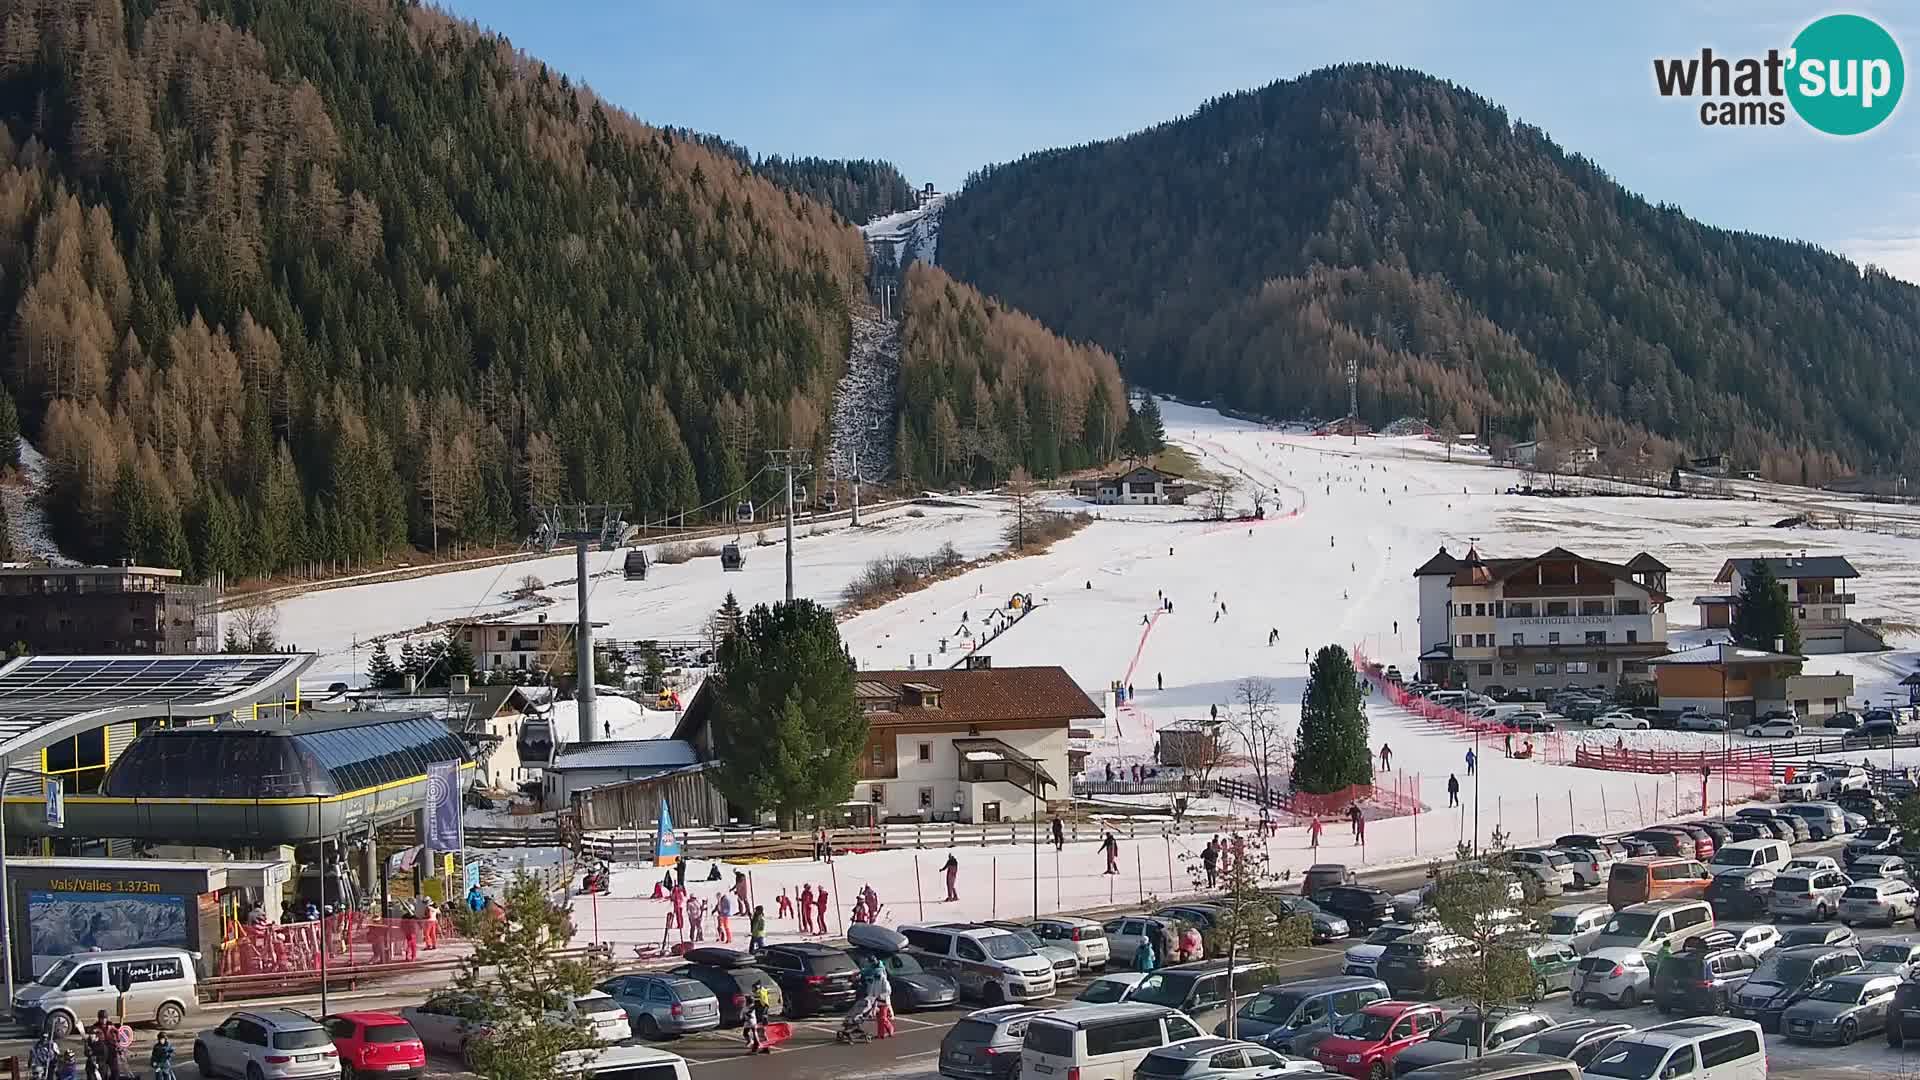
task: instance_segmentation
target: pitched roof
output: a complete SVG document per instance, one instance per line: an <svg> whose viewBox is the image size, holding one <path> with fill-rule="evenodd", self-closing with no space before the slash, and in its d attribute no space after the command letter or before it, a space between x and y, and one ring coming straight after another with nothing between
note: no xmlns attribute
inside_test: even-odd
<svg viewBox="0 0 1920 1080"><path fill-rule="evenodd" d="M1727 559L1715 581L1729 582L1736 570L1743 578L1751 574L1759 564L1766 563L1776 579L1823 578L1849 579L1861 576L1844 556L1789 556L1779 557Z"/></svg>
<svg viewBox="0 0 1920 1080"><path fill-rule="evenodd" d="M1650 572L1663 573L1670 572L1671 568L1645 551L1637 554L1624 565L1637 572Z"/></svg>
<svg viewBox="0 0 1920 1080"><path fill-rule="evenodd" d="M1725 663L1740 663L1802 661L1806 658L1799 655L1759 650L1727 644L1709 644L1652 658L1645 662L1652 665L1711 665Z"/></svg>
<svg viewBox="0 0 1920 1080"><path fill-rule="evenodd" d="M1475 550L1470 549L1466 560L1459 562L1452 582L1457 585L1484 585L1505 581L1542 561L1552 559L1569 559L1601 570L1618 580L1645 590L1655 599L1662 602L1672 599L1663 592L1635 580L1636 574L1644 571L1629 564L1615 563L1583 556L1562 547L1557 546L1539 555L1530 557L1481 559ZM1645 559L1659 566L1652 557L1641 553L1634 560Z"/></svg>
<svg viewBox="0 0 1920 1080"><path fill-rule="evenodd" d="M555 748L552 762L546 768L562 771L572 769L666 769L695 764L698 759L694 748L688 741L672 739L604 741L581 743L565 743Z"/></svg>
<svg viewBox="0 0 1920 1080"><path fill-rule="evenodd" d="M1413 576L1417 577L1445 575L1451 576L1458 568L1460 561L1451 556L1444 545L1439 548L1438 552L1415 570Z"/></svg>
<svg viewBox="0 0 1920 1080"><path fill-rule="evenodd" d="M889 670L860 672L861 683L875 682L894 688L896 697L900 688L913 684L929 686L939 690L940 708L922 710L909 706L900 711L868 714L880 723L892 715L904 722L940 722L954 725L999 721L1036 721L1057 722L1104 717L1104 713L1065 671L1059 666L1036 666L946 670Z"/></svg>

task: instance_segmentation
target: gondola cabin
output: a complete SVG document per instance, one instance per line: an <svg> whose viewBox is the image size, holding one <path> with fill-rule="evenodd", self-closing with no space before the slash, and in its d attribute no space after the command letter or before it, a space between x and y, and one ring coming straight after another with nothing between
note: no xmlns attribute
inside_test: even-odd
<svg viewBox="0 0 1920 1080"><path fill-rule="evenodd" d="M736 521L743 524L752 523L755 519L755 509L752 501L741 501L736 508Z"/></svg>
<svg viewBox="0 0 1920 1080"><path fill-rule="evenodd" d="M630 580L645 580L650 566L648 558L644 550L639 548L632 548L626 554L623 568L625 579Z"/></svg>
<svg viewBox="0 0 1920 1080"><path fill-rule="evenodd" d="M828 488L821 493L821 504L822 508L830 512L837 509L838 502L836 489Z"/></svg>
<svg viewBox="0 0 1920 1080"><path fill-rule="evenodd" d="M744 566L744 558L739 543L729 542L722 547L720 556L723 571L730 572L737 572L742 570Z"/></svg>

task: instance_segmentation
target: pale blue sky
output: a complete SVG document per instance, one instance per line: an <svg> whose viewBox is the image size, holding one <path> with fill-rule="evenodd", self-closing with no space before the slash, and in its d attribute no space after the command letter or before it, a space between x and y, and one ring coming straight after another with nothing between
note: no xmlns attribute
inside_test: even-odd
<svg viewBox="0 0 1920 1080"><path fill-rule="evenodd" d="M1861 1L1842 9L1784 0L1626 0L1608 4L1375 2L1371 0L1061 0L851 3L738 0L673 5L647 0L444 0L456 13L509 36L516 44L646 121L714 132L763 154L888 158L912 180L951 190L973 169L1035 150L1119 135L1190 112L1208 97L1349 60L1405 65L1464 84L1598 163L1629 188L1714 224L1805 239L1920 280L1920 105L1908 100L1877 132L1850 140L1819 136L1795 121L1782 128L1719 129L1700 125L1695 103L1660 99L1653 89L1651 58L1695 54L1705 44L1734 57L1786 46L1806 21L1837 9L1875 17L1899 39L1911 64L1920 53L1920 5Z"/></svg>

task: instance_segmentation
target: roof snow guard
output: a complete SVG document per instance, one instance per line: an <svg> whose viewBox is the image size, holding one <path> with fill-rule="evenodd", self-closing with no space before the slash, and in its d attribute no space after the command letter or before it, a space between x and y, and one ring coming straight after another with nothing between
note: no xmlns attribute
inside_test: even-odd
<svg viewBox="0 0 1920 1080"><path fill-rule="evenodd" d="M0 667L0 757L34 750L76 732L108 724L165 716L204 717L283 698L293 690L296 679L317 659L311 652L261 655L219 654L183 656L26 656Z"/></svg>

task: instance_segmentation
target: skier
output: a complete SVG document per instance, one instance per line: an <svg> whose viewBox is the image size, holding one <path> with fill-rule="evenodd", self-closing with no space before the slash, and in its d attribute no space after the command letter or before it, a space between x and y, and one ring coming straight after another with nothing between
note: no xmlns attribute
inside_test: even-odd
<svg viewBox="0 0 1920 1080"><path fill-rule="evenodd" d="M735 906L738 911L744 913L748 911L750 899L748 878L743 871L736 870L734 880L733 890L737 902Z"/></svg>
<svg viewBox="0 0 1920 1080"><path fill-rule="evenodd" d="M1156 673L1156 688L1160 691L1164 691L1164 677L1163 673Z"/></svg>
<svg viewBox="0 0 1920 1080"><path fill-rule="evenodd" d="M829 902L827 889L825 883L821 883L815 893L816 919L815 933L821 935L827 934L826 917Z"/></svg>
<svg viewBox="0 0 1920 1080"><path fill-rule="evenodd" d="M1355 803L1350 806L1349 816L1354 835L1355 844L1364 844L1365 819L1360 807Z"/></svg>
<svg viewBox="0 0 1920 1080"><path fill-rule="evenodd" d="M1457 775L1450 774L1447 787L1449 800L1449 808L1459 806L1459 797L1460 785Z"/></svg>
<svg viewBox="0 0 1920 1080"><path fill-rule="evenodd" d="M1209 890L1214 888L1217 880L1218 839L1217 834L1202 850L1201 856Z"/></svg>
<svg viewBox="0 0 1920 1080"><path fill-rule="evenodd" d="M1220 619L1221 615L1221 610L1217 610L1214 614L1213 622L1217 624Z"/></svg>
<svg viewBox="0 0 1920 1080"><path fill-rule="evenodd" d="M1323 824L1316 814L1312 819L1309 829L1310 849L1317 852L1323 830Z"/></svg>
<svg viewBox="0 0 1920 1080"><path fill-rule="evenodd" d="M1064 833L1063 822L1059 815L1055 814L1052 818L1051 827L1052 838L1057 852L1061 851L1064 846Z"/></svg>
<svg viewBox="0 0 1920 1080"><path fill-rule="evenodd" d="M1390 770L1392 753L1389 745L1384 740L1380 751L1381 769L1384 771Z"/></svg>
<svg viewBox="0 0 1920 1080"><path fill-rule="evenodd" d="M1397 637L1398 631L1398 624L1396 619L1393 623L1393 632Z"/></svg>
<svg viewBox="0 0 1920 1080"><path fill-rule="evenodd" d="M1112 832L1108 831L1102 841L1101 849L1106 859L1106 868L1103 874L1114 875L1118 873L1117 867L1118 849L1117 839Z"/></svg>
<svg viewBox="0 0 1920 1080"><path fill-rule="evenodd" d="M729 892L724 891L718 895L715 903L716 937L718 941L730 943L732 940L730 926L730 919L734 912L734 896Z"/></svg>
<svg viewBox="0 0 1920 1080"><path fill-rule="evenodd" d="M685 889L676 883L669 893L671 907L666 924L666 929L670 930L676 927L680 929L682 941L687 937L687 915L686 908L688 896Z"/></svg>
<svg viewBox="0 0 1920 1080"><path fill-rule="evenodd" d="M1469 776L1474 776L1477 762L1477 755L1470 747L1465 754L1465 760L1467 772Z"/></svg>
<svg viewBox="0 0 1920 1080"><path fill-rule="evenodd" d="M943 866L947 891L946 902L955 902L959 899L956 888L959 866L956 856L950 851L949 857Z"/></svg>
<svg viewBox="0 0 1920 1080"><path fill-rule="evenodd" d="M777 898L777 917L784 919L793 917L793 904L786 888L782 888Z"/></svg>
<svg viewBox="0 0 1920 1080"><path fill-rule="evenodd" d="M811 934L813 930L813 909L814 899L812 885L804 883L798 895L799 911L799 931L803 934Z"/></svg>
<svg viewBox="0 0 1920 1080"><path fill-rule="evenodd" d="M750 936L749 951L757 952L765 947L766 921L764 906L756 905L751 911L749 928Z"/></svg>

